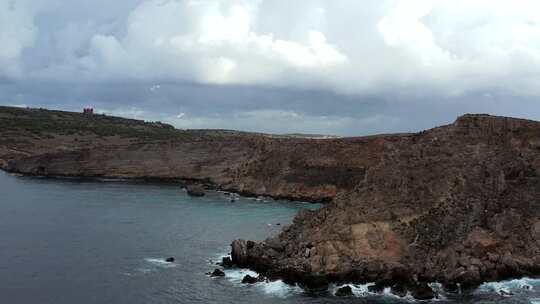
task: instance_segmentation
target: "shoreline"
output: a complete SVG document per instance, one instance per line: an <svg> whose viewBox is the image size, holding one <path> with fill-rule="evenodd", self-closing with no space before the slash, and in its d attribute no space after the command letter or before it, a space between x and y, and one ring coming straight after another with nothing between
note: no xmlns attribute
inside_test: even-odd
<svg viewBox="0 0 540 304"><path fill-rule="evenodd" d="M385 282L389 285L383 285L377 282L373 281L328 280L327 288L318 290L311 290L297 281L289 280L285 277L280 275L270 276L265 271L259 271L250 267L242 267L235 265L231 267L225 267L220 265L225 273L232 272L238 272L250 275L256 277L262 277L265 279L255 284L268 284L277 282L281 282L290 288L299 288L302 293L326 295L327 294L333 297L340 297L335 294L339 289L347 286L352 288L353 292L349 297L359 298L363 298L379 296L390 296L397 299L414 301L417 300L423 301L427 300L432 301L446 300L451 297L469 296L487 290L504 297L510 297L514 295L510 289L532 290L535 281L540 285L540 275L534 275L512 276L494 281L484 281L474 286L462 287L457 283L457 288L451 289L438 281L426 282L425 285L429 287L433 293L434 297L430 299L417 298L413 296L413 290L409 289L396 291L394 288L398 282L396 281ZM234 282L246 286L244 283L240 283L242 278L236 278ZM232 256L222 254L221 258ZM215 263L210 263L211 266L215 266ZM516 287L510 288L514 285L519 285Z"/></svg>
<svg viewBox="0 0 540 304"><path fill-rule="evenodd" d="M245 198L256 198L263 197L278 201L284 201L311 204L317 204L324 205L330 202L327 200L313 200L307 197L276 196L269 194L260 194L244 191L239 191L232 188L222 187L205 179L173 178L151 177L129 177L107 176L100 175L96 176L61 175L44 175L27 173L23 173L15 171L6 170L5 168L0 167L0 171L7 174L31 178L66 180L96 182L115 182L136 183L154 185L175 185L181 188L186 188L187 186L198 185L205 187L205 191L213 191L230 193L238 195Z"/></svg>

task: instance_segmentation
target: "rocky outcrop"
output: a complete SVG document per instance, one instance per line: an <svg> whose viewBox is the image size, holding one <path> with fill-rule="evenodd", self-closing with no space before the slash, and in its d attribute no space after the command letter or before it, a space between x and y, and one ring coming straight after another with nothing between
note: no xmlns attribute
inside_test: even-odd
<svg viewBox="0 0 540 304"><path fill-rule="evenodd" d="M233 261L258 271L268 276L302 284L316 276L321 281L365 283L374 282L379 286L412 291L417 298L432 298L434 294L426 283L440 281L449 291L459 283L463 289L472 288L483 282L515 277L540 274L540 122L483 115L464 115L453 124L412 135L380 139L380 149L369 156L375 159L366 167L361 179L356 179L353 189L341 191L333 202L316 211L302 211L280 235L262 242L234 241L232 248Z"/></svg>
<svg viewBox="0 0 540 304"><path fill-rule="evenodd" d="M232 263L255 269L270 277L278 277L314 290L324 289L331 282L376 282L376 286L390 287L397 291L408 290L420 298L433 296L426 287L428 282L439 281L448 289L473 287L484 281L540 273L540 122L484 115L464 115L453 124L414 134L402 134L322 140L216 130L178 130L157 124L111 117L97 116L86 117L76 113L0 107L0 169L29 175L122 178L181 182L185 185L198 183L237 193L329 203L319 211L304 211L278 236L259 243L241 240L233 242Z"/></svg>
<svg viewBox="0 0 540 304"><path fill-rule="evenodd" d="M210 276L213 277L224 277L225 275L225 274L222 270L218 269L215 269L211 274L210 272Z"/></svg>
<svg viewBox="0 0 540 304"><path fill-rule="evenodd" d="M230 257L226 256L228 257L223 257L222 259L221 266L228 268L233 267L234 265L232 261L231 257Z"/></svg>
<svg viewBox="0 0 540 304"><path fill-rule="evenodd" d="M244 284L254 284L260 281L259 280L257 277L252 277L252 276L248 274L243 277L242 282Z"/></svg>

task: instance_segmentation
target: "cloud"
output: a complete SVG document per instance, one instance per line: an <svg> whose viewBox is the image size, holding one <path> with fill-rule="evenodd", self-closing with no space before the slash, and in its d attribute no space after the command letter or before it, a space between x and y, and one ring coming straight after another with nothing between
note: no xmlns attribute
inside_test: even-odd
<svg viewBox="0 0 540 304"><path fill-rule="evenodd" d="M37 30L33 22L33 13L26 1L4 0L0 2L0 39L1 43L0 50L0 78L13 78L21 76L22 72L21 68L20 57L24 49L33 46Z"/></svg>
<svg viewBox="0 0 540 304"><path fill-rule="evenodd" d="M368 94L392 91L409 94L424 93L446 95L456 95L499 88L519 94L540 95L540 21L535 11L540 8L536 1L522 0L511 3L507 1L424 0L304 1L237 0L148 0L144 1L124 0L117 3L118 9L111 9L121 22L111 23L112 13L103 8L96 10L96 20L89 18L86 23L77 23L70 18L66 27L53 27L54 33L48 33L46 24L40 28L40 34L65 39L56 43L67 47L50 47L49 51L62 54L35 69L26 70L27 74L41 79L70 80L76 75L80 81L184 81L205 84L225 84L327 89L346 94ZM32 22L33 14L27 12L31 2L4 1L0 9L3 40L6 46L0 54L0 69L4 74L17 75L21 73L21 51L33 47L37 30ZM72 5L55 3L57 8ZM46 16L55 15L50 9ZM101 8L99 0L94 6Z"/></svg>
<svg viewBox="0 0 540 304"><path fill-rule="evenodd" d="M284 0L77 0L0 0L0 97L4 103L76 109L86 104L136 117L175 122L181 127L209 127L300 132L348 134L413 130L451 121L461 113L474 111L539 118L536 101L540 93L540 3L532 0L375 0L298 0L293 2ZM261 125L261 120L272 120L272 127Z"/></svg>
<svg viewBox="0 0 540 304"><path fill-rule="evenodd" d="M83 60L90 60L96 68L96 72L106 78L122 76L145 80L157 78L192 81L210 84L274 84L291 72L306 71L313 73L322 73L329 68L345 64L348 58L329 42L324 34L317 29L313 29L305 33L303 41L296 41L275 37L273 33L256 32L255 25L259 11L255 1L146 1L134 10L128 18L126 35L119 39L111 35L95 35L91 40L91 57Z"/></svg>

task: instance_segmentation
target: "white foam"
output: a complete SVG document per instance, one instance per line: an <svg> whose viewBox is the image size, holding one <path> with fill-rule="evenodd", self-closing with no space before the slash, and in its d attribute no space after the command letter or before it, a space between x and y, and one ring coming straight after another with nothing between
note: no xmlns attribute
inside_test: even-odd
<svg viewBox="0 0 540 304"><path fill-rule="evenodd" d="M225 278L227 279L235 285L239 287L253 287L260 290L266 294L279 297L287 297L294 294L302 293L303 291L300 287L296 286L292 286L287 284L280 280L274 281L269 281L259 282L255 284L251 285L242 284L242 279L247 275L254 277L258 276L257 272L247 269L225 269Z"/></svg>
<svg viewBox="0 0 540 304"><path fill-rule="evenodd" d="M525 277L525 278L504 281L498 282L490 282L482 284L477 290L476 292L481 293L486 293L494 292L501 295L505 296L509 296L515 291L528 290L532 290L536 288L540 287L540 279L534 279Z"/></svg>
<svg viewBox="0 0 540 304"><path fill-rule="evenodd" d="M155 266L163 268L169 268L176 267L177 265L176 263L164 261L166 260L162 258L145 258L145 261Z"/></svg>
<svg viewBox="0 0 540 304"><path fill-rule="evenodd" d="M223 272L225 272L225 278L234 283L236 283L240 284L245 275L249 275L253 277L257 277L258 275L257 273L248 269L227 269Z"/></svg>
<svg viewBox="0 0 540 304"><path fill-rule="evenodd" d="M369 283L365 284L351 284L337 285L332 287L332 294L335 294L338 289L347 286L351 287L352 292L355 297L366 297L370 296L379 295L378 293L370 292L368 287L376 285L374 284L376 283Z"/></svg>
<svg viewBox="0 0 540 304"><path fill-rule="evenodd" d="M384 288L382 293L372 292L369 291L369 287L374 286L376 283L367 283L365 284L351 284L337 285L332 287L332 294L336 295L335 294L339 288L347 286L351 287L352 292L354 297L362 298L371 297L375 297L380 296L378 297L397 299L404 300L408 302L417 302L417 300L412 296L410 292L409 292L403 297L392 293L390 287ZM435 299L432 301L445 300L445 298L439 295L439 299ZM431 285L436 284L435 282ZM431 286L433 290L433 286L429 285Z"/></svg>
<svg viewBox="0 0 540 304"><path fill-rule="evenodd" d="M371 295L373 295L376 293L372 293L369 291L369 287L375 285L375 283L366 283L368 284L354 285L347 285L350 286L354 295L359 297L363 297Z"/></svg>
<svg viewBox="0 0 540 304"><path fill-rule="evenodd" d="M215 254L213 257L208 260L208 263L213 266L216 266L217 263L221 263L224 257L231 257L230 253L228 252L227 251L231 248L228 246L221 249L220 253Z"/></svg>
<svg viewBox="0 0 540 304"><path fill-rule="evenodd" d="M296 294L302 293L304 291L300 287L296 286L292 286L287 284L280 280L276 281L256 283L256 287L260 288L267 294L280 297L287 297Z"/></svg>

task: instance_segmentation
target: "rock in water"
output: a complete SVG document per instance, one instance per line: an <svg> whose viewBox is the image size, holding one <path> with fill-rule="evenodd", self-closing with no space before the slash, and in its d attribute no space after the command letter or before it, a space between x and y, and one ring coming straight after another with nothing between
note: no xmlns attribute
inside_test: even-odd
<svg viewBox="0 0 540 304"><path fill-rule="evenodd" d="M223 256L221 265L224 267L232 267L233 265L233 263L231 257L224 257Z"/></svg>
<svg viewBox="0 0 540 304"><path fill-rule="evenodd" d="M237 265L242 267L247 265L248 258L247 253L247 242L244 240L234 240L231 246L232 248L231 256L232 258L232 262Z"/></svg>
<svg viewBox="0 0 540 304"><path fill-rule="evenodd" d="M165 262L171 263L175 261L175 258L174 257L170 257L164 260L167 261Z"/></svg>
<svg viewBox="0 0 540 304"><path fill-rule="evenodd" d="M307 289L324 289L327 283L317 279L321 275L336 281L346 280L353 283L382 282L378 288L391 287L398 283L403 284L395 291L403 294L403 287L418 299L429 299L436 296L427 283L439 281L446 290L458 284L465 289L475 288L484 281L494 281L529 275L540 275L540 130L540 122L481 115L464 115L453 124L415 134L381 137L371 141L365 139L365 156L357 159L366 168L356 180L353 189L341 191L330 205L315 211L300 211L291 225L276 237L248 246L246 241L233 242L233 260L238 260L246 267L261 269L290 283L296 282ZM305 279L313 275L313 281Z"/></svg>
<svg viewBox="0 0 540 304"><path fill-rule="evenodd" d="M225 274L222 270L218 269L216 269L211 273L211 277L224 277L225 275Z"/></svg>
<svg viewBox="0 0 540 304"><path fill-rule="evenodd" d="M414 298L420 300L430 300L434 298L435 298L435 294L431 288L427 283L421 283L417 284L411 288L411 293Z"/></svg>
<svg viewBox="0 0 540 304"><path fill-rule="evenodd" d="M401 297L405 297L407 294L407 288L402 284L397 283L399 284L394 284L391 288L391 293L397 296Z"/></svg>
<svg viewBox="0 0 540 304"><path fill-rule="evenodd" d="M336 290L335 296L342 297L354 296L353 295L352 288L349 286L344 286Z"/></svg>
<svg viewBox="0 0 540 304"><path fill-rule="evenodd" d="M242 278L242 283L245 284L254 284L258 282L259 281L258 278L253 277L249 275L245 275L243 279Z"/></svg>
<svg viewBox="0 0 540 304"><path fill-rule="evenodd" d="M187 194L194 197L200 197L205 196L205 188L201 185L191 185L186 188L187 190Z"/></svg>
<svg viewBox="0 0 540 304"><path fill-rule="evenodd" d="M320 292L325 291L329 288L329 283L327 277L324 275L319 275L313 274L315 275L308 275L302 278L302 281L300 282L302 287L307 290L313 292Z"/></svg>

